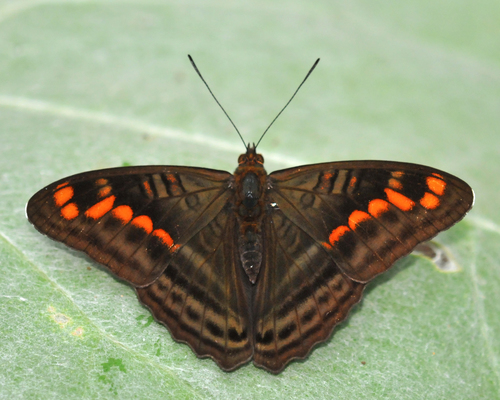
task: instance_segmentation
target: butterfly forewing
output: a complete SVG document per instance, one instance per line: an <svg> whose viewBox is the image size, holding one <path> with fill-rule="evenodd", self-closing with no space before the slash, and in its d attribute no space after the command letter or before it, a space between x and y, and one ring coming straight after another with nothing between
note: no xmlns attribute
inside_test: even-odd
<svg viewBox="0 0 500 400"><path fill-rule="evenodd" d="M429 239L461 219L473 204L473 192L466 183L447 173L419 165L392 162L354 161L311 165L275 172L270 175L270 201L279 205L280 210L292 221L324 248L345 274L358 282L366 282L387 269L399 258L411 252L418 243Z"/></svg>
<svg viewBox="0 0 500 400"><path fill-rule="evenodd" d="M43 189L31 198L27 206L27 216L39 231L76 249L84 251L97 261L105 265L119 277L137 286L145 285L155 280L163 271L172 257L180 247L214 218L224 206L230 193L226 190L231 174L219 171L179 167L132 167L96 171L76 175L54 183Z"/></svg>

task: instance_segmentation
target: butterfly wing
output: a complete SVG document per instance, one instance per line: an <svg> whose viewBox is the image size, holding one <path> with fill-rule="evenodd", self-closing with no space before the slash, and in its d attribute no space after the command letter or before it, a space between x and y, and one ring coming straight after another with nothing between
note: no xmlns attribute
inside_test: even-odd
<svg viewBox="0 0 500 400"><path fill-rule="evenodd" d="M51 184L34 195L27 204L27 217L39 231L54 239L86 253L93 259L106 266L116 275L136 286L143 286L151 283L161 274L179 248L214 218L225 205L232 194L227 188L232 175L226 172L184 167L154 167L141 167L118 168L88 172L72 176Z"/></svg>
<svg viewBox="0 0 500 400"><path fill-rule="evenodd" d="M388 268L399 258L410 253L418 243L430 239L463 218L473 204L474 196L472 189L463 181L453 175L424 166L414 164L379 161L358 161L320 164L279 171L270 175L272 188L270 201L276 202L284 213L319 243L325 247L331 256L351 279L361 282L367 282Z"/></svg>
<svg viewBox="0 0 500 400"><path fill-rule="evenodd" d="M253 352L249 327L249 305L248 294L251 283L243 277L235 245L236 223L233 211L232 175L227 172L187 167L156 167L152 166L109 169L79 174L56 182L41 190L30 199L27 206L27 216L38 230L52 238L84 252L135 287L141 302L150 308L155 318L167 326L175 339L187 343L200 357L211 356L223 369L232 369L248 360Z"/></svg>
<svg viewBox="0 0 500 400"><path fill-rule="evenodd" d="M265 253L254 302L255 325L255 363L273 372L279 372L292 358L304 358L313 346L329 337L335 325L346 317L350 309L361 297L365 283L389 268L397 259L411 252L418 243L429 239L461 219L473 204L473 192L467 184L452 175L423 166L403 163L362 161L358 162L318 164L278 171L270 175L268 198L269 208L264 230Z"/></svg>
<svg viewBox="0 0 500 400"><path fill-rule="evenodd" d="M290 360L297 358L304 358L315 344L328 338L334 326L345 318L350 308L359 301L365 285L349 279L331 258L324 247L287 217L283 211L275 209L266 221L263 231L265 250L255 295L254 312L255 318L254 322L255 336L254 364L275 373L280 372Z"/></svg>
<svg viewBox="0 0 500 400"><path fill-rule="evenodd" d="M212 357L223 370L232 370L252 358L253 350L250 320L250 293L252 285L241 266L235 238L238 233L236 219L230 203L212 221L189 240L178 252L162 275L154 282L146 287L137 289L139 297L144 304L149 307L158 320L166 325L175 339L187 343L199 357Z"/></svg>

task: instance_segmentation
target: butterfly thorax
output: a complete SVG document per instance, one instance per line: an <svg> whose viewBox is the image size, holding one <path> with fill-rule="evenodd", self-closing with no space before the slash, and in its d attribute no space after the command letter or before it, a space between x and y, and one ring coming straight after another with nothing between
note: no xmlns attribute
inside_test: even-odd
<svg viewBox="0 0 500 400"><path fill-rule="evenodd" d="M263 166L264 160L262 155L256 153L255 146L248 145L246 154L239 155L238 166L234 174L234 186L236 198L235 207L235 211L239 225L239 233L238 246L240 258L242 266L251 282L255 283L259 272L262 260L262 240L261 227L265 205L265 191L267 178L267 174Z"/></svg>

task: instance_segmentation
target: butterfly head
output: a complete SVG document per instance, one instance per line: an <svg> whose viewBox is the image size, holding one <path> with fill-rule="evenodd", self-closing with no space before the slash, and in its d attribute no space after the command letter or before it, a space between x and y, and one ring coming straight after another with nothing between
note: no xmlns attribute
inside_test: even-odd
<svg viewBox="0 0 500 400"><path fill-rule="evenodd" d="M239 166L245 165L246 166L262 166L264 163L264 159L262 155L257 153L256 152L256 146L257 145L253 144L252 145L248 144L246 153L239 156L238 161Z"/></svg>

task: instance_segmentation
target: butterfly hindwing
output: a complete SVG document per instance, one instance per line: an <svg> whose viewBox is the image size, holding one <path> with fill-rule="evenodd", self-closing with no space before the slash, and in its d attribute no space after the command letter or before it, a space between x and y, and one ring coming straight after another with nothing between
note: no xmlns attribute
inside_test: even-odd
<svg viewBox="0 0 500 400"><path fill-rule="evenodd" d="M334 326L344 319L353 305L357 303L361 297L364 284L353 281L346 276L331 258L325 248L291 220L279 209L274 209L264 227L266 249L264 255L264 260L257 285L254 303L255 327L255 346L254 363L275 373L281 371L288 362L295 358L304 358L315 344L324 341L329 337Z"/></svg>
<svg viewBox="0 0 500 400"><path fill-rule="evenodd" d="M428 167L407 163L368 161L353 161L312 165L274 172L270 176L270 202L276 203L285 215L326 249L345 274L358 282L366 282L387 269L399 258L411 252L418 243L430 239L462 218L472 206L474 194L466 183L451 175Z"/></svg>
<svg viewBox="0 0 500 400"><path fill-rule="evenodd" d="M27 206L27 216L39 231L78 250L82 250L95 260L105 265L119 277L138 287L152 282L161 274L171 258L186 241L210 222L224 206L230 193L226 188L231 175L225 172L187 167L131 167L95 171L76 175L51 184L33 196Z"/></svg>
<svg viewBox="0 0 500 400"><path fill-rule="evenodd" d="M211 356L224 370L231 370L249 360L253 353L253 343L250 310L251 297L250 292L252 285L241 267L235 239L237 224L230 202L226 207L207 225L189 240L184 245L172 259L162 275L153 283L146 287L137 289L140 300L151 309L156 318L167 326L175 339L189 344L195 353L201 357Z"/></svg>

